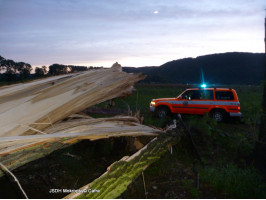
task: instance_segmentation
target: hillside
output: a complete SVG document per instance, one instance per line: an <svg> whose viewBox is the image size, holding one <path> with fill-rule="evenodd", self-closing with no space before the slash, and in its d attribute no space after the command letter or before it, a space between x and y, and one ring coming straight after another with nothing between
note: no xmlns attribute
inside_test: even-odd
<svg viewBox="0 0 266 200"><path fill-rule="evenodd" d="M127 72L131 72L135 73L140 72L147 75L147 78L143 82L156 83L186 83L195 84L201 82L201 71L203 71L204 75L205 82L211 84L260 84L263 79L264 70L265 54L263 53L247 53L234 52L230 53L215 54L202 56L194 58L187 58L171 61L164 64L158 67L142 67L138 68L130 67L124 67L123 70Z"/></svg>

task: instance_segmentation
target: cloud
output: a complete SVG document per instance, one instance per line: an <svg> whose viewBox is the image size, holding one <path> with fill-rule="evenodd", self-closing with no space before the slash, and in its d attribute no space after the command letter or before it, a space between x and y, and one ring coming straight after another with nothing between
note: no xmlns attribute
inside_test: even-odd
<svg viewBox="0 0 266 200"><path fill-rule="evenodd" d="M10 1L0 0L0 55L8 58L21 60L36 65L50 64L56 62L76 64L72 62L93 63L100 62L101 58L105 63L110 59L120 59L126 61L141 60L146 63L150 60L151 65L155 65L155 60L158 64L162 64L160 60L174 59L199 55L224 51L262 51L263 47L259 45L263 36L263 21L266 2L259 0L246 1L242 0L231 1L227 0L212 1L208 0L199 1L193 0L184 1L168 0L126 0L100 0L96 1L78 0L47 0L43 1L29 0L25 1L15 0ZM242 45L246 41L250 46ZM154 59L159 56L161 59Z"/></svg>

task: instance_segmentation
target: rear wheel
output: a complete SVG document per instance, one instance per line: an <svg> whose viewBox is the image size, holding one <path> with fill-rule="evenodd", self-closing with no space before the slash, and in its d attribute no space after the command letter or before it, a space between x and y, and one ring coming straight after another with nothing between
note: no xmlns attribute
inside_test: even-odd
<svg viewBox="0 0 266 200"><path fill-rule="evenodd" d="M215 121L220 122L224 121L226 117L226 115L225 111L221 110L215 110L211 112L211 116Z"/></svg>
<svg viewBox="0 0 266 200"><path fill-rule="evenodd" d="M166 118L168 115L169 117L170 111L167 107L160 107L162 108L158 108L157 111L157 116L160 118Z"/></svg>

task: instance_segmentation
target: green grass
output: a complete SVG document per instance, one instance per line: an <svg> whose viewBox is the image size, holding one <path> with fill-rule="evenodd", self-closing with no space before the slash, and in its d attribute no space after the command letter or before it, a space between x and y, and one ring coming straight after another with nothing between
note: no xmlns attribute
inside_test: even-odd
<svg viewBox="0 0 266 200"><path fill-rule="evenodd" d="M265 185L260 178L261 177L253 167L238 168L236 164L240 166L247 166L246 158L249 156L254 148L258 133L258 129L260 121L262 100L262 86L235 86L234 88L237 92L241 105L241 111L244 117L240 121L234 120L221 123L217 123L207 116L187 116L183 118L193 133L193 137L203 159L210 167L201 170L201 179L211 190L217 193L219 198L265 198ZM144 118L144 124L160 127L164 126L164 120L153 117L149 109L150 100L157 98L176 97L185 89L183 86L165 85L137 85L136 90L131 96L123 99L115 99L116 107L122 109L129 109L134 113L138 109ZM172 160L172 163L158 163L147 169L147 174L152 176L161 175L167 176L168 171L171 175L171 170L178 161ZM184 185L192 198L197 198L202 192L189 185ZM227 165L227 163L237 163L233 165ZM194 162L191 160L185 163Z"/></svg>
<svg viewBox="0 0 266 200"><path fill-rule="evenodd" d="M236 88L241 105L241 112L243 113L244 117L243 119L245 123L253 124L255 123L259 123L260 121L260 117L262 113L262 98L263 90L262 86L241 86L243 87L238 86Z"/></svg>
<svg viewBox="0 0 266 200"><path fill-rule="evenodd" d="M266 184L263 182L258 173L255 169L251 167L242 169L236 166L231 164L220 168L215 167L211 167L203 169L201 173L201 180L208 185L216 190L216 192L225 198L266 198Z"/></svg>
<svg viewBox="0 0 266 200"><path fill-rule="evenodd" d="M119 98L115 99L115 108L122 109L126 111L130 110L134 114L138 110L140 110L142 116L144 116L144 124L149 125L157 126L163 124L157 119L152 117L152 113L149 110L149 105L152 99L161 98L172 97L176 97L189 86L183 85L166 85L146 84L144 85L140 84L136 86L136 91L133 92L131 96L124 98ZM244 123L251 124L259 124L262 108L261 109L262 101L262 86L230 86L236 90L241 104L241 111L244 117L242 120ZM106 103L102 103L95 106L97 107L106 107Z"/></svg>
<svg viewBox="0 0 266 200"><path fill-rule="evenodd" d="M265 185L260 178L261 177L255 169L248 165L246 160L251 154L255 146L255 142L257 139L261 113L262 97L262 86L235 86L231 88L236 89L241 105L241 111L244 117L241 121L235 120L231 120L221 123L217 123L207 115L205 116L184 116L183 119L190 129L192 133L194 141L203 160L209 167L200 169L201 179L203 188L198 190L195 186L195 180L190 178L186 181L182 181L180 187L187 191L190 198L204 197L204 193L210 189L211 197L228 198L265 198ZM115 107L110 109L118 109L127 111L130 110L133 114L140 110L141 116L144 116L144 124L159 127L165 126L165 120L159 119L153 116L149 109L149 105L152 99L171 97L176 97L187 88L183 86L177 85L137 85L135 91L130 97L115 100ZM190 156L184 156L180 158L181 155L188 155L190 148L189 144L183 143L179 145L177 154L172 157L171 161L158 161L147 169L145 173L149 176L154 177L159 176L158 181L174 176L176 166L178 166L182 159L182 165L187 167L193 164L193 158ZM95 107L106 107L107 103L103 103ZM227 163L235 163L230 165Z"/></svg>
<svg viewBox="0 0 266 200"><path fill-rule="evenodd" d="M233 88L237 91L241 104L241 111L245 117L240 121L234 120L221 123L217 123L206 115L206 116L189 115L183 117L188 126L194 133L195 137L199 139L200 143L205 146L206 153L213 154L213 152L222 159L230 159L242 157L243 158L247 157L251 153L258 135L259 121L261 115L262 95L262 86L234 86ZM140 111L140 115L144 117L144 124L147 125L159 127L164 127L166 123L164 119L160 119L154 116L149 110L149 105L152 99L170 97L177 97L180 93L186 89L183 85L160 85L153 84L149 85L137 85L135 90L131 96L124 98L119 98L115 99L115 107L111 109L126 110L126 114L129 109L133 115L139 110ZM97 107L107 107L105 102L101 104L95 106ZM224 153L228 154L228 157L223 155ZM215 149L214 151L210 149Z"/></svg>

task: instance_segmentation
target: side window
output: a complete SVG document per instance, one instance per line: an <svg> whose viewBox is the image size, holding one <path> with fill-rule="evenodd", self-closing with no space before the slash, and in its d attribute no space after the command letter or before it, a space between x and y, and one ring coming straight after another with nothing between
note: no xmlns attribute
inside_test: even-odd
<svg viewBox="0 0 266 200"><path fill-rule="evenodd" d="M233 91L216 91L215 94L215 98L218 100L234 100L234 96L232 92Z"/></svg>
<svg viewBox="0 0 266 200"><path fill-rule="evenodd" d="M213 100L213 91L211 90L190 90L186 92L182 95L182 99L193 100Z"/></svg>
<svg viewBox="0 0 266 200"><path fill-rule="evenodd" d="M201 90L201 94L200 99L205 100L213 100L213 90Z"/></svg>
<svg viewBox="0 0 266 200"><path fill-rule="evenodd" d="M193 100L199 100L201 98L201 94L200 90L195 90L191 98Z"/></svg>
<svg viewBox="0 0 266 200"><path fill-rule="evenodd" d="M186 91L183 95L182 93L182 99L191 100L194 95L195 90L194 92L194 90L190 90Z"/></svg>

